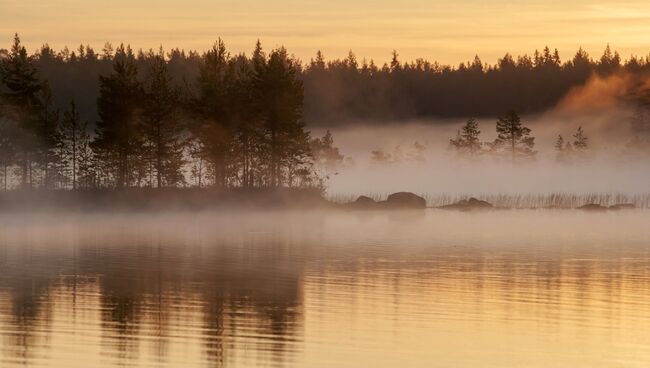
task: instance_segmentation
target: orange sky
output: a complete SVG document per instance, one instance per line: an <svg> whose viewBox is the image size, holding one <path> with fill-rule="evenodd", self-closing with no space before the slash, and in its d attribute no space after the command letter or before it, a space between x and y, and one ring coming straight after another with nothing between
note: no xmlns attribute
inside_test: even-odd
<svg viewBox="0 0 650 368"><path fill-rule="evenodd" d="M626 58L631 54L646 56L650 51L650 1L630 0L559 1L555 0L465 0L372 0L318 0L94 0L0 0L0 44L7 48L14 32L18 32L31 51L44 42L56 48L88 43L100 50L105 41L130 43L137 48L158 47L161 43L166 47L204 50L220 35L232 52L249 51L259 37L267 48L283 45L306 62L321 48L327 58L342 57L352 48L360 58L366 57L381 62L388 60L392 48L397 49L402 59L425 58L453 64L472 59L477 52L486 62L493 63L507 51L516 54L530 52L547 44L560 50L562 57L570 57L580 45L598 57L608 42Z"/></svg>

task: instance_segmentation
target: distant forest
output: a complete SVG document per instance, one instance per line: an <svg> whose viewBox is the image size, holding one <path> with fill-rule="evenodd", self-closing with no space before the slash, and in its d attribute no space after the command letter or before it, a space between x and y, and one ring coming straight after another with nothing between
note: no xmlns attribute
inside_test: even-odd
<svg viewBox="0 0 650 368"><path fill-rule="evenodd" d="M373 122L425 118L441 118L494 117L512 109L522 114L540 112L552 107L573 87L581 85L592 75L606 76L623 70L636 74L650 72L650 59L634 57L624 60L607 45L602 55L593 58L581 48L569 58L561 59L558 51L547 47L530 55L516 56L506 54L493 65L487 64L477 56L471 61L452 66L420 59L408 62L400 60L398 53L393 51L390 63L378 65L372 60L359 60L352 51L343 60L327 60L320 51L307 63L288 55L304 88L304 119L310 126L330 126L342 125L357 120ZM99 117L96 104L100 89L98 75L110 75L118 47L107 42L100 51L84 44L73 50L66 48L57 52L45 44L31 57L41 80L47 81L56 105L62 107L74 100L82 118L93 124ZM172 83L185 89L189 93L196 93L195 84L208 53L173 49L163 53ZM142 79L153 61L160 54L160 50L133 50L134 62L139 71L138 78ZM0 58L6 58L10 51L0 49ZM234 59L244 55L228 55Z"/></svg>
<svg viewBox="0 0 650 368"><path fill-rule="evenodd" d="M509 142L512 162L519 155L532 156L534 143L528 128L522 127L517 114L536 112L551 107L573 87L583 84L592 74L606 76L621 70L639 74L650 71L650 60L633 57L625 62L607 46L602 56L594 61L582 48L570 60L563 63L557 51L547 48L530 56L504 56L492 67L478 59L452 67L426 61L402 62L394 51L391 62L378 67L372 60L359 62L351 51L345 60L326 61L320 52L306 64L292 56L283 47L265 52L259 40L251 55L229 53L220 38L207 52L150 50L133 51L129 46L107 44L99 51L83 45L74 50L55 51L46 45L30 56L16 34L10 50L0 50L0 179L4 188L99 188L203 186L255 188L259 187L296 186L321 188L329 172L343 160L329 132L322 138L311 137L306 124L325 126L348 123L355 120L378 121L439 117L498 116L511 111L503 120L499 140L486 145L492 152ZM462 152L476 153L478 131L472 124L450 143Z"/></svg>

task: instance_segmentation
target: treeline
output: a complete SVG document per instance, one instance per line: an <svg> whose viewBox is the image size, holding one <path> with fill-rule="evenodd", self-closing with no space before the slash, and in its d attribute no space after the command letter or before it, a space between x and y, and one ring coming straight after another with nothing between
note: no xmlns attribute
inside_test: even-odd
<svg viewBox="0 0 650 368"><path fill-rule="evenodd" d="M481 156L487 156L509 160L514 164L534 160L539 152L535 150L535 138L532 134L532 130L523 124L519 115L514 111L510 111L497 119L496 126L497 137L492 141L482 141L480 137L481 131L476 119L468 119L457 133L456 137L449 139L450 146L459 157L472 159ZM573 140L566 140L561 134L557 136L554 146L557 161L566 163L576 160L583 160L588 158L587 154L589 149L588 143L589 139L582 127L580 125L572 136Z"/></svg>
<svg viewBox="0 0 650 368"><path fill-rule="evenodd" d="M64 56L42 51L39 56L29 56L16 34L12 48L0 57L0 166L3 188L74 188L174 187L187 185L243 188L289 186L322 187L323 177L317 174L313 163L339 159L330 134L322 139L312 139L305 127L303 115L303 84L299 77L300 64L281 47L265 54L259 42L250 57L229 54L221 40L196 61L198 71L193 80L174 81L170 69L176 66L161 50L139 57L127 46L121 45L114 50L106 48L101 58L88 48ZM94 75L99 92L96 100L97 120L92 131L73 98L60 108L49 82L40 78L39 67L48 62L67 66L95 62L108 67L103 73ZM87 88L87 85L75 86L75 78L66 83L67 89ZM92 69L79 68L92 75Z"/></svg>
<svg viewBox="0 0 650 368"><path fill-rule="evenodd" d="M393 52L391 62L379 67L372 61L359 61L351 51L346 59L326 62L319 52L302 73L306 88L306 110L309 116L328 124L351 119L364 120L370 119L379 121L430 118L454 118L468 115L482 117L495 116L511 109L526 114L543 111L552 107L574 87L582 85L593 75L607 76L624 70L636 74L650 72L650 59L632 57L624 63L618 53L607 46L602 56L594 59L582 48L571 58L563 62L558 51L546 47L540 52L536 50L532 56L526 55L515 57L509 54L499 59L495 65L489 65L476 56L473 61L461 64L455 67L421 59L404 63L400 61L397 52Z"/></svg>
<svg viewBox="0 0 650 368"><path fill-rule="evenodd" d="M480 140L480 133L478 122L474 119L469 119L457 133L455 138L450 139L450 146L462 157L474 158L480 155L489 155L497 157L505 157L511 160L514 165L517 162L529 160L535 158L537 151L534 150L535 142L535 138L532 134L531 129L523 125L519 116L515 111L509 111L506 115L499 117L496 123L496 128L497 138L490 142L484 142Z"/></svg>
<svg viewBox="0 0 650 368"><path fill-rule="evenodd" d="M536 159L538 152L535 148L536 142L532 130L525 125L517 112L510 110L507 114L500 116L495 124L496 138L490 141L482 140L478 121L473 118L467 120L457 132L456 136L449 139L449 147L459 158L472 159L488 157L499 160L507 160L513 163L528 162ZM625 141L620 142L618 154L630 161L644 162L650 155L650 103L650 99L644 98L638 106L629 124L630 137ZM587 133L582 126L578 126L572 134L566 137L559 133L553 143L557 163L577 163L587 161L594 157L592 148ZM619 122L620 128L626 130L623 122Z"/></svg>
<svg viewBox="0 0 650 368"><path fill-rule="evenodd" d="M491 66L478 57L454 67L420 59L404 62L395 51L389 63L378 65L372 60L358 60L353 51L344 59L327 61L321 51L307 63L291 57L297 79L302 81L304 88L304 117L310 124L329 125L345 124L352 120L383 121L424 118L476 116L480 117L495 116L512 108L523 114L538 112L552 107L573 87L584 84L591 75L607 76L622 70L639 76L650 71L649 57L639 58L633 56L624 61L619 54L607 46L601 56L592 57L582 49L563 60L557 51L547 47L530 55L514 56L506 54ZM61 107L74 98L82 118L92 123L98 119L96 103L99 93L98 75L110 74L117 51L114 46L108 43L100 51L83 44L74 50L66 48L58 52L46 45L31 56L40 78L49 82L55 102ZM175 85L191 86L199 76L207 53L173 49L165 54L168 74ZM133 54L135 64L139 70L146 70L159 52L139 50ZM10 50L0 50L0 58L8 56Z"/></svg>

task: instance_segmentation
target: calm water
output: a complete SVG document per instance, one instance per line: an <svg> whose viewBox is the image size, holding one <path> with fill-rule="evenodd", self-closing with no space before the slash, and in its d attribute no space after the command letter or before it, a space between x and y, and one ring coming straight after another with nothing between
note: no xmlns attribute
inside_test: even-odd
<svg viewBox="0 0 650 368"><path fill-rule="evenodd" d="M431 210L424 213L262 213L82 216L64 215L0 216L0 366L95 367L106 366L245 367L647 367L650 362L650 212L640 211L595 214L578 212L528 211L464 214Z"/></svg>

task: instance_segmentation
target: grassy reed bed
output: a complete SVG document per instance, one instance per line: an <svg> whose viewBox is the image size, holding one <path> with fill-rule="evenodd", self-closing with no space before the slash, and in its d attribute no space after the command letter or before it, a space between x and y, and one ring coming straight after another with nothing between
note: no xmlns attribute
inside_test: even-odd
<svg viewBox="0 0 650 368"><path fill-rule="evenodd" d="M578 207L588 204L597 204L605 206L627 203L633 204L639 208L650 208L650 193L642 194L602 193L557 193L535 194L503 194L483 194L475 195L474 197L488 202L498 207L518 209L531 209L552 208L569 209ZM444 194L440 195L429 195L425 196L429 205L435 207L454 203L460 200L472 197L472 195L453 195Z"/></svg>
<svg viewBox="0 0 650 368"><path fill-rule="evenodd" d="M426 199L428 206L437 207L452 204L471 197L486 201L497 207L517 209L540 209L547 208L570 209L579 207L586 204L596 204L607 206L626 203L633 204L638 208L650 209L650 193L640 194L606 193L563 193L558 193L500 194L452 194L448 193L432 194L419 194ZM327 196L330 201L344 203L354 201L359 195L345 194L331 194ZM375 200L384 200L388 194L376 193L365 194Z"/></svg>

